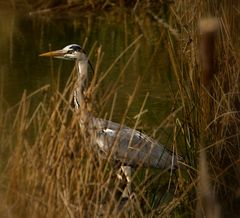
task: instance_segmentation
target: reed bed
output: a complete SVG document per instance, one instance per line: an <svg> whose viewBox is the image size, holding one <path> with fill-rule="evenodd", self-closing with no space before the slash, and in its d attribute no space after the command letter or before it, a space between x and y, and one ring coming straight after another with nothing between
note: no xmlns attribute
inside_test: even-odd
<svg viewBox="0 0 240 218"><path fill-rule="evenodd" d="M239 15L234 11L234 7L239 8L239 4L235 2L220 1L206 1L204 4L199 1L195 1L189 10L190 1L184 1L176 8L172 8L177 20L178 25L182 27L182 37L183 41L179 43L180 47L174 47L172 42L169 49L173 67L176 76L184 114L182 124L187 146L188 159L191 166L198 166L199 171L196 178L201 186L197 188L196 200L200 201L198 208L197 214L200 218L204 216L211 217L230 216L239 217L239 209L235 206L239 200L237 193L239 181L238 168L239 154L239 62L237 52L239 47L236 39L236 35L239 29L236 19ZM202 28L206 30L204 33L198 26L202 18L216 17L217 27L213 27L213 33L207 33L210 23L206 22ZM210 204L212 209L215 208L215 215L210 216L208 212L209 200L206 198L211 198ZM177 9L183 12L180 17ZM177 58L176 54L182 57L183 58Z"/></svg>
<svg viewBox="0 0 240 218"><path fill-rule="evenodd" d="M10 109L16 113L10 133L6 138L11 138L15 140L8 143L15 144L6 168L7 185L5 194L12 213L22 217L90 217L127 217L131 215L142 217L148 215L161 214L169 201L178 195L178 187L173 184L177 179L176 174L154 170L135 169L133 176L133 196L127 201L121 198L121 194L126 184L125 180L119 180L118 175L121 163L115 163L111 159L111 154L107 159L103 159L93 147L88 145L91 144L87 129L82 134L79 125L79 121L81 114L75 111L72 104L72 89L74 85L76 71L73 71L65 88L62 92L55 88L45 87L28 96L25 92L17 107ZM97 59L93 82L86 94L89 100L88 110L92 110L91 103L94 93L100 83L109 72L112 66L106 72L98 78L98 67L101 61L101 52ZM140 80L137 80L136 86L129 98L128 105L122 119L123 124L128 110L134 98ZM32 108L32 101L36 95L42 95L43 100ZM137 48L136 44L140 35L125 51L134 46L133 55ZM139 112L139 119L145 107L145 100ZM113 96L116 90L108 91L108 95ZM167 214L172 211L166 208ZM116 60L121 58L122 54Z"/></svg>
<svg viewBox="0 0 240 218"><path fill-rule="evenodd" d="M116 173L120 164L113 163L110 159L102 159L89 144L87 133L81 133L78 121L81 114L74 111L72 104L72 88L74 84L74 70L64 90L51 89L47 86L31 94L24 93L20 102L14 107L7 110L1 108L2 113L0 117L2 125L1 143L2 159L1 168L4 169L1 178L1 195L5 200L0 209L6 217L187 217L239 217L240 211L238 207L239 203L239 104L240 100L239 73L239 42L237 38L239 27L237 21L239 15L240 5L234 1L194 1L185 0L168 5L169 17L167 22L162 20L160 16L149 8L147 14L167 30L168 36L166 40L166 47L171 61L172 71L176 79L177 91L173 97L173 112L168 115L174 119L173 134L174 150L181 151L184 161L176 173L162 172L156 170L136 168L133 177L133 197L126 202L121 199L121 192L124 188L125 182L117 178ZM199 29L200 19L211 16L217 18L218 27L214 34L210 56L203 52L204 35ZM99 82L106 76L108 71L101 77L98 73L98 67L101 63L101 53L98 54L94 81L88 93L89 99L89 110L97 114L91 104L95 96ZM41 95L43 100L33 107L33 101L36 95ZM106 94L106 98L114 98L115 90ZM129 98L129 106L134 98L134 89ZM128 107L122 118L123 124L126 118ZM143 102L139 115L143 112L145 106ZM205 67L208 60L209 70Z"/></svg>

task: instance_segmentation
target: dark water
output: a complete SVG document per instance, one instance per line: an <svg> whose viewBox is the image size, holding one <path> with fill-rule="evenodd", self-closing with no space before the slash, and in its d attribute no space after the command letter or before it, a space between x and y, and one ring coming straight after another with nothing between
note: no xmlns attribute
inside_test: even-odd
<svg viewBox="0 0 240 218"><path fill-rule="evenodd" d="M128 113L126 122L130 125L135 124L134 116L139 113L143 100L148 92L149 96L145 108L149 111L143 115L141 119L141 127L150 134L166 118L170 111L174 94L174 83L164 37L167 37L166 31L149 17L143 17L140 21L132 14L122 10L118 10L113 12L83 13L75 14L70 16L58 14L53 15L47 14L35 16L30 16L28 11L21 11L1 8L0 13L1 14L0 37L1 48L0 53L1 65L0 71L1 75L2 105L9 107L18 102L21 97L24 90L30 93L47 84L53 84L53 79L50 72L60 72L60 84L63 88L73 67L73 62L46 59L37 57L39 53L48 51L50 47L53 49L59 49L69 44L76 43L81 45L85 42L85 49L87 53L91 51L94 44L95 46L90 59L95 66L96 58L95 52L100 46L104 55L101 63L99 72L104 73L118 56L136 39L140 38L134 46L126 52L113 68L101 84L98 97L114 84L120 72L126 65L135 48L139 47L123 74L118 85L116 102L114 110L113 120L119 122L125 110L129 96L133 92L137 79L140 78L141 82L134 101ZM111 97L102 109L103 113L110 113L112 102ZM166 129L163 128L159 134L166 139L166 143L170 143L166 138L171 137Z"/></svg>

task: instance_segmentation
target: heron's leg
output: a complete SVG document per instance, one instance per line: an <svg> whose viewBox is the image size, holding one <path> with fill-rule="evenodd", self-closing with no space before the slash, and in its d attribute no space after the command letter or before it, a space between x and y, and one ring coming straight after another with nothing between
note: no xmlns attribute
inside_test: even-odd
<svg viewBox="0 0 240 218"><path fill-rule="evenodd" d="M131 188L132 177L131 173L132 175L132 170L130 166L121 166L121 169L127 181L127 183L122 193L122 198L129 198L131 195L131 191L132 193Z"/></svg>

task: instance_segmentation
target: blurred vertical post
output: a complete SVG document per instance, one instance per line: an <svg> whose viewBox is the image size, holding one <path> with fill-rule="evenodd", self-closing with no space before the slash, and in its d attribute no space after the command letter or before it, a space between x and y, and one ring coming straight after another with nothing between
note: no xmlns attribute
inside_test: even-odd
<svg viewBox="0 0 240 218"><path fill-rule="evenodd" d="M202 76L202 85L204 85L208 89L211 84L212 80L216 72L215 53L215 46L216 36L219 28L219 24L217 19L215 18L205 18L207 19L202 19L199 24L200 36L200 55L203 73Z"/></svg>
<svg viewBox="0 0 240 218"><path fill-rule="evenodd" d="M214 76L216 72L215 54L215 46L216 36L219 28L219 24L217 18L209 18L200 20L199 26L200 34L200 56L202 68L202 74L200 77L200 99L201 115L202 123L201 128L202 128L200 140L199 168L198 198L198 201L196 213L196 217L216 218L220 217L220 208L215 197L215 193L211 187L211 183L208 170L208 164L206 150L207 137L206 128L208 124L213 118L212 113L211 114L213 104L209 95L213 93L212 83Z"/></svg>

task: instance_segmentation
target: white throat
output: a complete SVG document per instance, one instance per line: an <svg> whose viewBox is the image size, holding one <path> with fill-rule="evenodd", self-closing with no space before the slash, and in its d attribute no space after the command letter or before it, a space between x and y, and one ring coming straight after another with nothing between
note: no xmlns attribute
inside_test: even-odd
<svg viewBox="0 0 240 218"><path fill-rule="evenodd" d="M84 92L87 87L86 88L88 77L88 61L87 59L85 60L80 60L82 61L76 60L77 78L77 80L75 85L74 96L74 100L75 108L78 109L83 104L84 104L85 99Z"/></svg>

